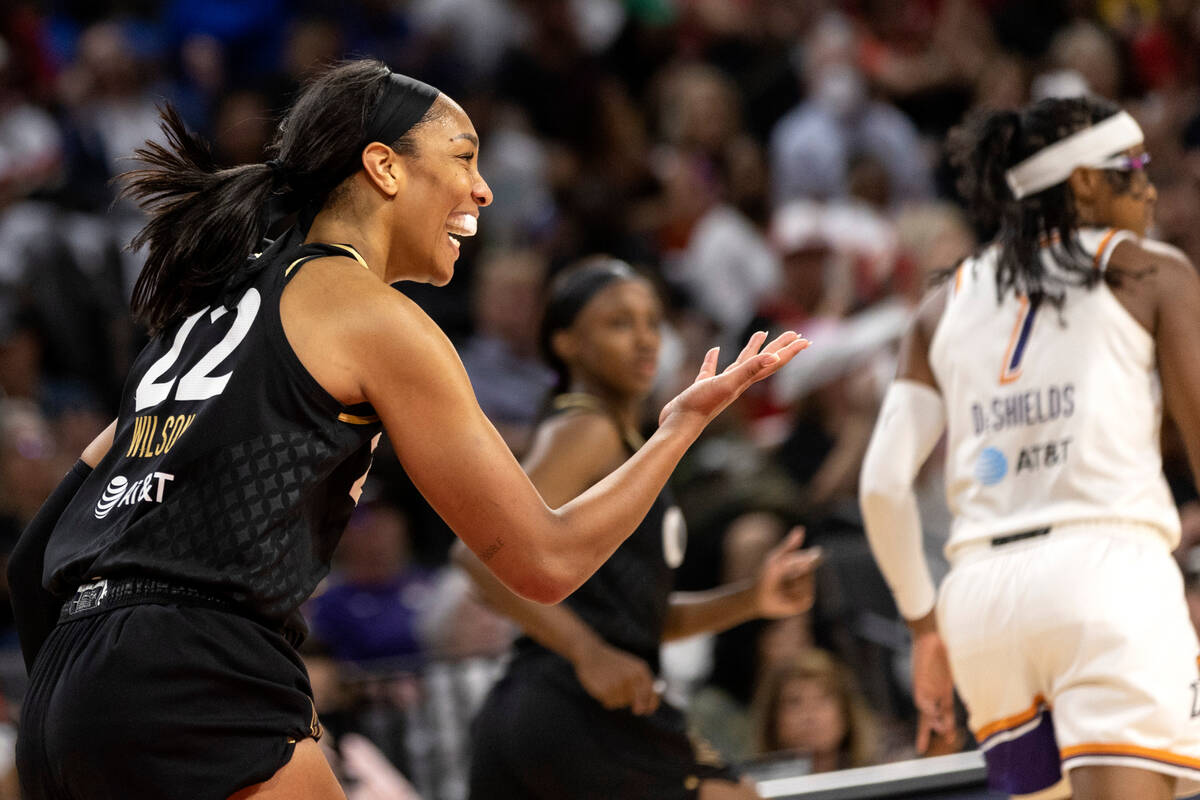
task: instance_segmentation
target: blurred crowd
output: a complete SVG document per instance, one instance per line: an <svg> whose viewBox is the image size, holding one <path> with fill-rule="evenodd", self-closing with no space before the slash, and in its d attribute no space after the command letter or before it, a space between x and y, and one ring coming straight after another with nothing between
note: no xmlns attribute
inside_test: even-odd
<svg viewBox="0 0 1200 800"><path fill-rule="evenodd" d="M1145 129L1158 200L1156 236L1200 257L1200 7L1186 0L281 0L10 0L0 11L0 549L3 554L86 443L114 416L121 383L145 335L129 322L128 299L142 256L124 248L144 218L117 193L134 147L160 136L156 108L169 101L209 142L221 165L262 161L280 111L304 79L339 57L370 55L437 86L463 104L481 135L480 168L495 193L446 288L402 285L456 341L483 408L519 457L553 380L536 353L537 310L548 278L579 257L607 252L652 275L669 307L664 353L649 424L714 342L732 352L749 330L795 328L814 342L801 359L721 416L677 472L674 488L689 523L689 545L678 588L700 589L752 574L765 552L796 522L827 552L814 610L803 618L745 625L713 639L673 646L664 659L668 691L726 757L751 764L791 756L817 772L911 756L912 713L907 693L906 633L865 545L855 498L857 476L900 335L928 282L990 236L964 214L940 146L947 131L973 109L1017 106L1039 97L1091 93L1121 102ZM347 786L383 786L390 797L455 797L463 727L496 668L453 667L503 655L514 630L480 604L445 561L452 535L427 508L385 446L326 586L310 605L310 665ZM1184 573L1200 583L1200 505L1180 447L1167 424L1165 466L1184 516ZM936 566L949 523L936 455L918 485L930 556ZM15 648L10 611L0 602L0 647ZM20 702L20 667L3 669L9 704ZM455 700L438 710L420 702L435 685ZM423 723L385 712L422 707Z"/></svg>

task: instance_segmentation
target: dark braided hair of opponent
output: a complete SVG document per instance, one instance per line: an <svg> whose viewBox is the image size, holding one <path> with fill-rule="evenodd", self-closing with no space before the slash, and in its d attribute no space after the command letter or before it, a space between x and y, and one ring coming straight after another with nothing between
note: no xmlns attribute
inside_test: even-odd
<svg viewBox="0 0 1200 800"><path fill-rule="evenodd" d="M1064 181L1018 200L1006 181L1006 171L1048 146L1116 114L1120 109L1109 101L1092 97L1044 99L1021 111L993 110L976 113L950 132L946 145L950 163L959 171L957 187L981 230L995 233L991 241L1000 247L996 275L998 300L1009 290L1061 308L1068 285L1092 287L1105 275L1094 268L1091 256L1082 249L1076 231L1081 224L1069 182ZM1129 190L1129 174L1108 170L1104 173L1117 192ZM1061 245L1052 249L1060 269L1048 273L1040 253L1048 242Z"/></svg>

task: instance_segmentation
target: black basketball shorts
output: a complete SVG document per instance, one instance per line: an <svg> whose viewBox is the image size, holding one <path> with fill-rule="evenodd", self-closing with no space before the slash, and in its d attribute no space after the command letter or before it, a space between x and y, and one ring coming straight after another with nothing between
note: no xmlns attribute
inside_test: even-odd
<svg viewBox="0 0 1200 800"><path fill-rule="evenodd" d="M38 654L22 709L17 746L17 765L25 800L222 800L242 788L268 779L290 759L296 742L319 733L307 674L299 655L280 634L235 613L188 605L138 604L60 622Z"/></svg>
<svg viewBox="0 0 1200 800"><path fill-rule="evenodd" d="M710 746L688 735L682 712L665 702L650 716L636 716L628 710L607 711L580 686L569 663L554 654L534 651L518 655L501 681L493 688L474 723L469 800L695 800L701 782L708 779L737 781L740 777Z"/></svg>

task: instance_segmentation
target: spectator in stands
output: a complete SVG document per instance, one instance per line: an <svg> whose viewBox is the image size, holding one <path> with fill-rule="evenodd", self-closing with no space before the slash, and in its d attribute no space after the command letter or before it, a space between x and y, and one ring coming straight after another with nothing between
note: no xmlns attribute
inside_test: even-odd
<svg viewBox="0 0 1200 800"><path fill-rule="evenodd" d="M813 773L877 764L880 755L880 732L879 725L856 686L852 672L826 651L811 648L794 655L791 659L776 664L767 672L757 690L754 703L756 748L758 756L808 758Z"/></svg>
<svg viewBox="0 0 1200 800"><path fill-rule="evenodd" d="M491 254L480 263L475 279L472 301L476 330L461 349L461 356L481 407L496 426L514 453L521 455L526 451L541 400L553 383L553 374L537 357L536 317L530 310L539 306L541 289L546 271L545 257L534 249Z"/></svg>
<svg viewBox="0 0 1200 800"><path fill-rule="evenodd" d="M857 155L869 155L886 169L889 181L889 199L891 204L930 196L932 188L930 165L923 156L915 126L905 115L889 103L870 97L868 84L856 61L857 33L845 18L832 14L825 17L810 34L804 46L803 77L808 86L808 97L778 122L771 134L770 163L775 205L796 199L811 198L830 200L848 196L850 169Z"/></svg>
<svg viewBox="0 0 1200 800"><path fill-rule="evenodd" d="M430 571L409 564L408 521L402 512L385 500L363 498L350 521L340 543L329 587L309 601L308 612L314 636L327 645L335 657L342 660L408 659L419 657L424 649L419 634L419 619L433 589L434 576Z"/></svg>

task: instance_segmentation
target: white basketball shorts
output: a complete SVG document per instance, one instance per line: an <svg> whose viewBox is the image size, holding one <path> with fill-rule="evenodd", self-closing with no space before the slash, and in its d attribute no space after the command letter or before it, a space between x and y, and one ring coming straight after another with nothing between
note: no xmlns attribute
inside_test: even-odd
<svg viewBox="0 0 1200 800"><path fill-rule="evenodd" d="M1146 525L1107 520L1054 526L1049 533L996 546L984 541L961 550L940 590L937 607L939 627L949 653L955 685L969 712L968 723L986 758L992 788L1014 794L1034 793L1055 783L1063 773L1083 765L1118 765L1175 775L1178 797L1200 792L1200 648L1186 608L1181 576L1162 534Z"/></svg>

